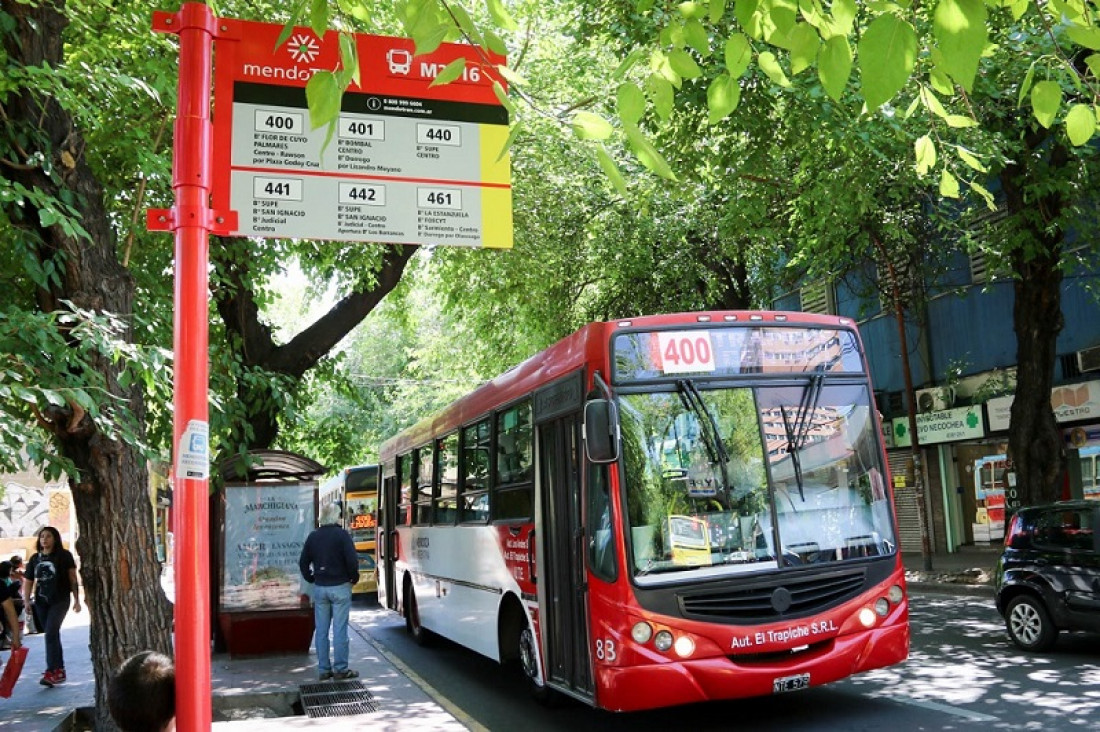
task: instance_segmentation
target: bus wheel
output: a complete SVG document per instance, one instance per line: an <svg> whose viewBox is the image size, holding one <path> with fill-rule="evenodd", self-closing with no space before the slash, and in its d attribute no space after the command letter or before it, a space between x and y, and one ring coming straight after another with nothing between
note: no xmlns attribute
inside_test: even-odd
<svg viewBox="0 0 1100 732"><path fill-rule="evenodd" d="M421 625L415 594L410 581L406 581L404 588L404 602L406 626L407 631L419 646L428 646L431 641L431 632Z"/></svg>
<svg viewBox="0 0 1100 732"><path fill-rule="evenodd" d="M558 695L540 679L534 634L529 624L522 629L519 638L519 657L521 668L527 680L532 697L541 704L548 706L555 706L559 700Z"/></svg>

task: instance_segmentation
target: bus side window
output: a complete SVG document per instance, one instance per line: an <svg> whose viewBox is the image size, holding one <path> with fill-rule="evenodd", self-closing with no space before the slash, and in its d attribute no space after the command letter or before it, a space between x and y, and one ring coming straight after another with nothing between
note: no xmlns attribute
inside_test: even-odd
<svg viewBox="0 0 1100 732"><path fill-rule="evenodd" d="M434 469L433 471L434 455L433 446L429 444L418 449L419 465L417 471L418 478L416 484L414 525L425 525L430 524L432 506Z"/></svg>
<svg viewBox="0 0 1100 732"><path fill-rule="evenodd" d="M434 501L434 509L433 524L453 524L457 513L457 493L459 476L458 467L459 451L458 453L459 434L456 432L438 441L438 491Z"/></svg>
<svg viewBox="0 0 1100 732"><path fill-rule="evenodd" d="M459 522L486 522L489 517L489 498L490 432L491 423L489 418L462 429L461 449L462 453L460 471L462 475Z"/></svg>
<svg viewBox="0 0 1100 732"><path fill-rule="evenodd" d="M416 480L413 468L415 464L415 452L402 455L399 459L399 469L397 478L400 482L400 494L397 521L397 525L407 525L411 524L412 488Z"/></svg>
<svg viewBox="0 0 1100 732"><path fill-rule="evenodd" d="M494 519L530 519L533 515L533 473L531 405L528 400L497 414L495 478L492 508Z"/></svg>
<svg viewBox="0 0 1100 732"><path fill-rule="evenodd" d="M587 511L588 561L590 570L598 577L607 581L613 581L617 575L617 567L609 490L607 465L588 463L587 496Z"/></svg>

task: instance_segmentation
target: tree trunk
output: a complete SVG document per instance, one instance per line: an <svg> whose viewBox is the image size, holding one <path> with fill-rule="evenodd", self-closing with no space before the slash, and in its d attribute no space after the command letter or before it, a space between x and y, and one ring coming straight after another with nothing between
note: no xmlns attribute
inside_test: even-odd
<svg viewBox="0 0 1100 732"><path fill-rule="evenodd" d="M247 248L255 245L247 239L222 239L212 250L212 258L221 275L220 284L213 293L217 309L246 370L258 369L268 373L287 377L294 385L372 311L400 280L408 261L418 247L412 245L388 246L371 290L352 292L339 301L325 314L285 344L277 345L270 326L260 320L260 310L253 296ZM251 449L265 449L271 447L277 436L281 400L275 398L275 392L286 384L266 378L240 380L237 398L247 411L244 423L235 426L231 438L233 446Z"/></svg>
<svg viewBox="0 0 1100 732"><path fill-rule="evenodd" d="M1022 164L1008 165L1000 176L1009 211L1030 235L1028 246L1017 246L1012 253L1014 288L1013 323L1017 341L1017 375L1014 401L1011 408L1009 442L1010 479L1015 478L1015 492L1011 483L1006 491L1006 507L1010 511L1024 505L1049 502L1060 498L1065 454L1065 447L1051 405L1051 394L1058 336L1064 325L1061 303L1063 231L1058 226L1065 204L1057 186L1048 186L1048 192L1034 200L1028 200L1026 187L1036 183L1028 178L1032 173ZM1047 145L1046 164L1053 170L1065 168L1069 157L1063 145L1049 140L1048 135L1040 131L1024 137L1031 151Z"/></svg>
<svg viewBox="0 0 1100 732"><path fill-rule="evenodd" d="M69 477L80 533L75 549L80 557L84 602L90 615L90 653L96 680L97 729L113 729L105 702L109 674L129 655L145 648L171 654L171 613L159 583L160 566L155 553L154 524L146 460L134 447L103 433L86 415L78 423L60 417L48 424L62 454L73 461L78 473ZM55 99L39 89L22 89L3 100L7 127L20 159L3 162L5 176L29 190L56 200L63 194L71 200L73 218L89 233L88 239L73 234L60 224L41 226L37 198L28 197L3 203L13 223L37 238L40 257L62 265L59 280L37 292L38 307L46 311L62 307L66 299L79 307L131 319L135 283L117 259L115 238L104 207L102 189L83 157L84 143L71 115ZM63 67L62 33L67 23L62 2L25 4L17 0L2 0L2 10L16 21L15 33L3 35L8 58L27 67ZM143 397L137 386L122 387L119 382L121 367L106 354L92 353L87 355L93 367L104 375L109 397L129 407L140 434L144 413ZM84 649L69 648L68 654L84 653Z"/></svg>

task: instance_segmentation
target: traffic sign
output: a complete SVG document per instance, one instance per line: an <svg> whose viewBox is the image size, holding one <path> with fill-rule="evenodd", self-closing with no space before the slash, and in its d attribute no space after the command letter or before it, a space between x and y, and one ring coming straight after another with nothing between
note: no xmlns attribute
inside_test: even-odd
<svg viewBox="0 0 1100 732"><path fill-rule="evenodd" d="M276 46L282 25L219 18L216 38L213 209L236 212L236 227L230 235L501 248L512 247L512 209L509 156L502 153L508 136L508 114L493 90L496 68L504 59L468 45L443 44L434 53L416 56L410 39L355 34L362 84L353 84L344 95L335 133L326 143L327 127L311 129L304 87L316 71L336 71L340 59L337 31L329 31L320 39L309 28L296 28L285 44ZM440 71L457 58L466 58L464 75L449 84L430 86Z"/></svg>

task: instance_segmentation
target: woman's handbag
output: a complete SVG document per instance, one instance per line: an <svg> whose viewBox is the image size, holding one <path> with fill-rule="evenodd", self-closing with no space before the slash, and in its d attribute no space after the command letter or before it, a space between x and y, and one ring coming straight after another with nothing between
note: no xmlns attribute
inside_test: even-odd
<svg viewBox="0 0 1100 732"><path fill-rule="evenodd" d="M15 684L19 677L24 666L28 651L27 647L21 647L13 650L0 678L0 697L5 698L10 698L12 694Z"/></svg>

